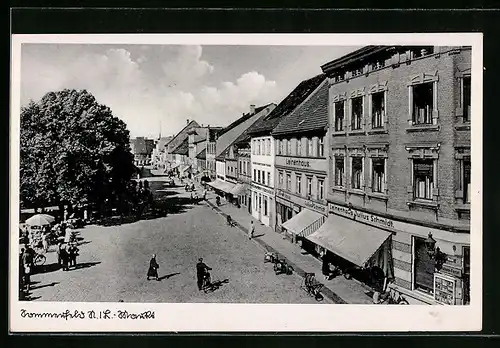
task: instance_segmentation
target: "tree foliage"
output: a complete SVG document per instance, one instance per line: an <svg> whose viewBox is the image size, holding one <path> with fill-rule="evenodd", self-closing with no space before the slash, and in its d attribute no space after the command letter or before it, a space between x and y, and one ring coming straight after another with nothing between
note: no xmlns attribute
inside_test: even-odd
<svg viewBox="0 0 500 348"><path fill-rule="evenodd" d="M55 92L48 92L38 103L32 101L21 109L20 160L20 191L21 201L24 206L40 207L50 204L58 204L99 203L112 197L118 197L126 190L126 186L135 170L129 142L129 133L124 122L113 116L110 108L97 102L94 96L85 90L65 90Z"/></svg>

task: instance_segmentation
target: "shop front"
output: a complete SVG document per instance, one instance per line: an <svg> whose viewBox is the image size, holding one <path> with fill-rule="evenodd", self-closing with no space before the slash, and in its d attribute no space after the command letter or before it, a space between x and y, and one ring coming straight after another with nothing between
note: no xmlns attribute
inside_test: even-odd
<svg viewBox="0 0 500 348"><path fill-rule="evenodd" d="M467 304L469 300L470 255L470 235L466 233L459 233L441 229L427 227L413 223L407 222L393 216L389 217L362 211L338 204L329 203L329 217L325 223L316 233L307 238L341 257L360 266L370 266L376 265L383 269L389 288L397 292L411 304L439 304L456 305ZM374 250L379 247L365 265L362 264L369 252L364 250ZM349 239L356 236L355 242ZM320 236L328 233L328 237Z"/></svg>
<svg viewBox="0 0 500 348"><path fill-rule="evenodd" d="M251 187L252 194L251 198L252 210L252 216L267 226L272 226L273 222L273 216L272 218L274 207L274 190L259 184L252 182Z"/></svg>

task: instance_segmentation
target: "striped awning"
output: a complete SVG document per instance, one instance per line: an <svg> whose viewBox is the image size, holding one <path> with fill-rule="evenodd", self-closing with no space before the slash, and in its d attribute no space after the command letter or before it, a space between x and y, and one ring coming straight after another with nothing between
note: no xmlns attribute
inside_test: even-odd
<svg viewBox="0 0 500 348"><path fill-rule="evenodd" d="M302 211L288 220L282 224L282 228L283 228L299 236L305 237L314 232L323 224L327 217L321 214L308 209L303 209Z"/></svg>
<svg viewBox="0 0 500 348"><path fill-rule="evenodd" d="M391 235L391 233L381 229L346 218L335 215L330 215L323 225L315 232L307 237L312 242L329 250L335 254L351 262L360 267L364 267L367 262L379 249L383 244Z"/></svg>

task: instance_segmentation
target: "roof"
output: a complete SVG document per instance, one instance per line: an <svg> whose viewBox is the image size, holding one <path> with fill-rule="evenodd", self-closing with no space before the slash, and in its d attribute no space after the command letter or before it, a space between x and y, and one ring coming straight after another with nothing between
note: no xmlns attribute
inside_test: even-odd
<svg viewBox="0 0 500 348"><path fill-rule="evenodd" d="M325 130L328 125L328 98L329 88L326 78L321 85L311 94L309 99L304 102L291 113L284 117L278 125L274 129L272 133L273 135L297 133L319 130Z"/></svg>
<svg viewBox="0 0 500 348"><path fill-rule="evenodd" d="M159 139L157 143L157 148L162 149L171 139L172 141L173 136L166 136L168 137L163 137L159 138Z"/></svg>
<svg viewBox="0 0 500 348"><path fill-rule="evenodd" d="M187 137L181 144L172 151L173 154L188 155L189 153L189 145Z"/></svg>
<svg viewBox="0 0 500 348"><path fill-rule="evenodd" d="M135 154L151 154L153 150L155 145L154 140L145 138L146 137L138 137L130 140L132 152Z"/></svg>
<svg viewBox="0 0 500 348"><path fill-rule="evenodd" d="M177 148L188 136L187 132L188 133L189 129L196 127L199 127L199 124L195 121L194 120L190 122L173 137L169 142L165 144L166 149L167 147L167 152L170 152Z"/></svg>
<svg viewBox="0 0 500 348"><path fill-rule="evenodd" d="M274 107L272 103L255 109L255 113L251 114L249 113L244 115L224 129L222 134L220 134L217 140L216 145L216 157L222 154L240 135L257 121L262 115L267 113L265 111L270 109Z"/></svg>
<svg viewBox="0 0 500 348"><path fill-rule="evenodd" d="M232 143L235 144L240 148L248 145L249 145L251 140L251 135L250 137L249 131L252 127L252 126L248 128ZM253 124L256 124L261 119L266 117L267 115L268 114L264 114Z"/></svg>
<svg viewBox="0 0 500 348"><path fill-rule="evenodd" d="M209 141L212 142L216 141L216 136L224 129L221 127L209 127L208 131L209 137Z"/></svg>
<svg viewBox="0 0 500 348"><path fill-rule="evenodd" d="M376 46L370 45L372 46L366 46L352 52L339 58L324 64L321 68L323 72L328 73L336 69L344 67L353 63L358 62L367 57L380 52L385 51L394 46Z"/></svg>
<svg viewBox="0 0 500 348"><path fill-rule="evenodd" d="M216 161L225 161L225 159L227 156L229 152L229 147L225 149L222 153L217 156L216 157Z"/></svg>
<svg viewBox="0 0 500 348"><path fill-rule="evenodd" d="M321 74L303 81L282 101L278 105L268 116L261 119L252 126L248 131L249 135L254 136L270 133L280 122L282 118L290 113L308 97L310 93L316 89L326 78L326 74Z"/></svg>
<svg viewBox="0 0 500 348"><path fill-rule="evenodd" d="M196 151L195 157L201 152L205 149L206 149L206 145L205 144L201 144L199 143L204 143L202 142L198 142L198 144L199 144L201 145L197 145L196 147L197 153ZM206 144L206 139L204 141Z"/></svg>
<svg viewBox="0 0 500 348"><path fill-rule="evenodd" d="M206 159L206 148L203 148L202 151L195 156L198 159L202 159L202 160Z"/></svg>

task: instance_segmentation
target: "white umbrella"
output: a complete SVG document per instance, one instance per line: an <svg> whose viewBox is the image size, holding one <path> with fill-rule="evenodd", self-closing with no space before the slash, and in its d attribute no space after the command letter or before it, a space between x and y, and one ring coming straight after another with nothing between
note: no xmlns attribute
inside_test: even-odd
<svg viewBox="0 0 500 348"><path fill-rule="evenodd" d="M56 220L53 216L46 214L37 214L27 219L25 223L30 226L40 226L49 225Z"/></svg>

